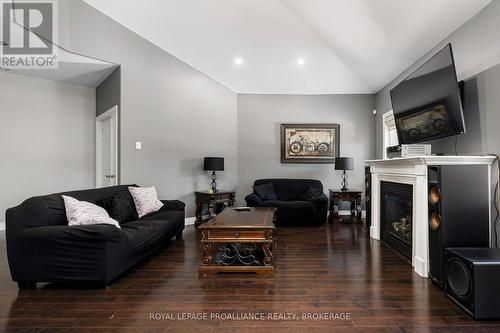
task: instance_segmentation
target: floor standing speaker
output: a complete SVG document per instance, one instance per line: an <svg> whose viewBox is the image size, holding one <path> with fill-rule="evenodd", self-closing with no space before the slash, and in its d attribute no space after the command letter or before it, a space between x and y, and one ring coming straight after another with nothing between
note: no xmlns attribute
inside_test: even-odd
<svg viewBox="0 0 500 333"><path fill-rule="evenodd" d="M365 166L365 202L366 222L365 226L368 230L369 229L371 225L371 171L370 166Z"/></svg>
<svg viewBox="0 0 500 333"><path fill-rule="evenodd" d="M448 166L428 166L428 203L429 225L429 276L439 288L444 289L444 251L446 247L489 247L489 180L488 167L483 165L452 165Z"/></svg>
<svg viewBox="0 0 500 333"><path fill-rule="evenodd" d="M445 254L445 263L446 291L447 296L460 306L467 312L476 319L500 319L500 249L496 248L447 248Z"/></svg>

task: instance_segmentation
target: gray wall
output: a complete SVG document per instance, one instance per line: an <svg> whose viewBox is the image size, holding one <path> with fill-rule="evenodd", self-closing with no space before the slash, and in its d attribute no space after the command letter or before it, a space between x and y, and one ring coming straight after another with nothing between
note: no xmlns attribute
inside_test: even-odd
<svg viewBox="0 0 500 333"><path fill-rule="evenodd" d="M238 135L239 173L238 200L242 204L244 196L252 191L251 187L255 179L264 178L312 178L321 180L327 193L327 188L338 188L341 180L340 172L334 170L334 166L330 164L280 164L280 123L340 123L340 154L344 156L353 156L356 170L349 172L349 184L351 188L364 189L364 160L373 158L373 119L374 95L268 95L238 94Z"/></svg>
<svg viewBox="0 0 500 333"><path fill-rule="evenodd" d="M493 153L500 154L500 129L499 131L500 120L500 65L497 65L477 75L478 105L480 111L481 129L481 138L482 148L484 153Z"/></svg>
<svg viewBox="0 0 500 333"><path fill-rule="evenodd" d="M500 63L500 45L498 41L500 36L500 1L493 1L473 18L457 30L416 63L396 78L376 95L375 104L377 111L375 122L375 158L382 158L383 135L382 130L382 114L392 109L389 92L395 86L448 43L452 44L459 80L466 80L464 109L467 133L458 137L457 142L458 154L477 154L500 151L500 142L499 137L492 133L492 121L499 120L498 109L500 105L495 94L491 94L491 89L497 88L498 81L494 76L499 74L497 68L487 69ZM433 152L439 152L447 154L454 154L455 138L447 138L433 141Z"/></svg>
<svg viewBox="0 0 500 333"><path fill-rule="evenodd" d="M121 97L121 69L119 66L115 71L108 76L96 89L96 115L98 116L107 111L111 108L117 105L120 113Z"/></svg>
<svg viewBox="0 0 500 333"><path fill-rule="evenodd" d="M51 193L71 189L89 188L94 186L94 138L95 116L95 89L77 86L25 76L0 72L0 90L2 94L0 101L0 141L2 145L0 149L1 157L0 170L2 189L0 193L0 221L4 221L6 208L16 205L31 196Z"/></svg>
<svg viewBox="0 0 500 333"><path fill-rule="evenodd" d="M236 94L230 90L137 35L80 0L69 2L69 50L109 61L121 65L121 183L136 183L143 186L156 185L160 198L177 198L187 203L187 216L194 216L194 190L208 190L209 186L208 175L202 171L202 157L213 155L226 157L226 171L219 174L219 182L225 189L235 189L237 182L237 151ZM143 150L135 150L135 141L142 141Z"/></svg>

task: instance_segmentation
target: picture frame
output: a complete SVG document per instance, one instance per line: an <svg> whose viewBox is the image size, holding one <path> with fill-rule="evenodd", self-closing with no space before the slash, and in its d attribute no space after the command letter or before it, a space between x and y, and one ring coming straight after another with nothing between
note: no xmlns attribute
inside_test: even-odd
<svg viewBox="0 0 500 333"><path fill-rule="evenodd" d="M340 124L281 124L280 128L281 152L281 163L325 164L333 164L336 157L340 156Z"/></svg>

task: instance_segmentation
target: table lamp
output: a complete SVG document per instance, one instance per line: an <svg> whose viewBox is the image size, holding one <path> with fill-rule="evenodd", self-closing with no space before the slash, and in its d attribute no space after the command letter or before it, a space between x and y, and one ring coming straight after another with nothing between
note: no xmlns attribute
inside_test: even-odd
<svg viewBox="0 0 500 333"><path fill-rule="evenodd" d="M204 159L204 163L203 170L208 171L212 171L212 173L211 177L212 181L211 186L213 193L217 193L218 192L217 187L216 178L217 180L216 171L224 171L224 158L220 157L205 157Z"/></svg>
<svg viewBox="0 0 500 333"><path fill-rule="evenodd" d="M336 157L335 160L335 170L343 170L342 179L341 185L342 185L341 191L346 192L344 191L349 191L347 179L348 177L346 170L354 170L354 163L353 158L349 157Z"/></svg>

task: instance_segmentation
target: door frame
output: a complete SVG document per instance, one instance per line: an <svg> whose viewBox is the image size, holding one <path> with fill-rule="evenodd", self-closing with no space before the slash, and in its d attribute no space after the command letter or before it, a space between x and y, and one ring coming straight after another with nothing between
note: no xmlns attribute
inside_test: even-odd
<svg viewBox="0 0 500 333"><path fill-rule="evenodd" d="M119 171L119 121L118 104L107 110L107 111L96 117L95 136L95 187L103 187L103 175L101 174L102 168L102 125L105 120L112 118L113 123L115 130L115 134L113 140L115 160L116 160L116 185L120 184Z"/></svg>

